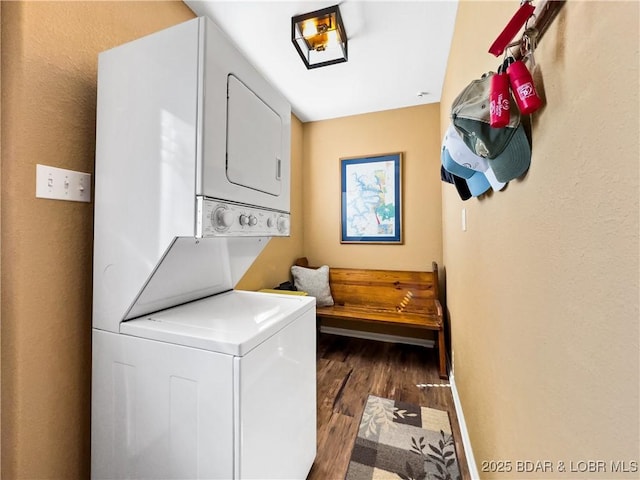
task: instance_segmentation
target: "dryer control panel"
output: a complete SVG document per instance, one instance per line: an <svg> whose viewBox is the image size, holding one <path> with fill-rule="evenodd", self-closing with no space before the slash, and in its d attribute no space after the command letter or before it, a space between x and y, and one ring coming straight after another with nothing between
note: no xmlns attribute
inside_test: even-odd
<svg viewBox="0 0 640 480"><path fill-rule="evenodd" d="M290 236L290 214L258 207L228 202L206 197L197 196L197 216L196 237L227 236Z"/></svg>

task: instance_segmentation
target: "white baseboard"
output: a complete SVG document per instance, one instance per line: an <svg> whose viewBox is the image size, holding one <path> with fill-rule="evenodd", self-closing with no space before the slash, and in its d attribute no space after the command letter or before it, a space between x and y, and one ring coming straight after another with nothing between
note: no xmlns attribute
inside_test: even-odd
<svg viewBox="0 0 640 480"><path fill-rule="evenodd" d="M390 335L356 330L332 327L320 326L320 332L325 333L346 336L364 339L406 344L421 346L434 349L435 341L430 339L422 339L410 337Z"/></svg>
<svg viewBox="0 0 640 480"><path fill-rule="evenodd" d="M449 378L455 408L457 416L466 458L470 475L473 480L476 480L480 478L477 468L465 420L453 373L451 371Z"/></svg>

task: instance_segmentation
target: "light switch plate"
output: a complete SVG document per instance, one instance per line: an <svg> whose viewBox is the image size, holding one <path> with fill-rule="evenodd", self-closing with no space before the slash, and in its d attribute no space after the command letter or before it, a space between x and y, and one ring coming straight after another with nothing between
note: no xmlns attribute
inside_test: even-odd
<svg viewBox="0 0 640 480"><path fill-rule="evenodd" d="M37 164L36 167L36 197L41 198L85 202L90 202L91 196L91 174L69 170Z"/></svg>

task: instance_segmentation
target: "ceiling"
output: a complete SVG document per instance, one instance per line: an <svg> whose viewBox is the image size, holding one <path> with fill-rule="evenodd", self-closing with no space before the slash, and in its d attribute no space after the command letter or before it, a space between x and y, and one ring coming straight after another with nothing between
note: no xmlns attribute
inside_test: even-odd
<svg viewBox="0 0 640 480"><path fill-rule="evenodd" d="M457 0L422 0L404 1L344 0L339 4L348 39L348 62L307 70L291 42L291 17L333 5L340 0L324 1L253 1L185 0L186 4L199 16L207 16L223 29L258 70L285 95L291 104L293 113L303 122L314 121L438 102L440 98L457 9Z"/></svg>

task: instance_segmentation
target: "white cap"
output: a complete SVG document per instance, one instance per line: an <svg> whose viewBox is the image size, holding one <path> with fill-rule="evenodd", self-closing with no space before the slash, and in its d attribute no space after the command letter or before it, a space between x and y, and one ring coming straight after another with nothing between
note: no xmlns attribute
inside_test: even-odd
<svg viewBox="0 0 640 480"><path fill-rule="evenodd" d="M498 181L488 163L487 160L477 155L470 150L461 138L453 126L449 125L444 137L442 147L442 163L445 169L451 173L465 179L470 179L480 174L485 176L492 189L496 191L503 189L506 184Z"/></svg>

